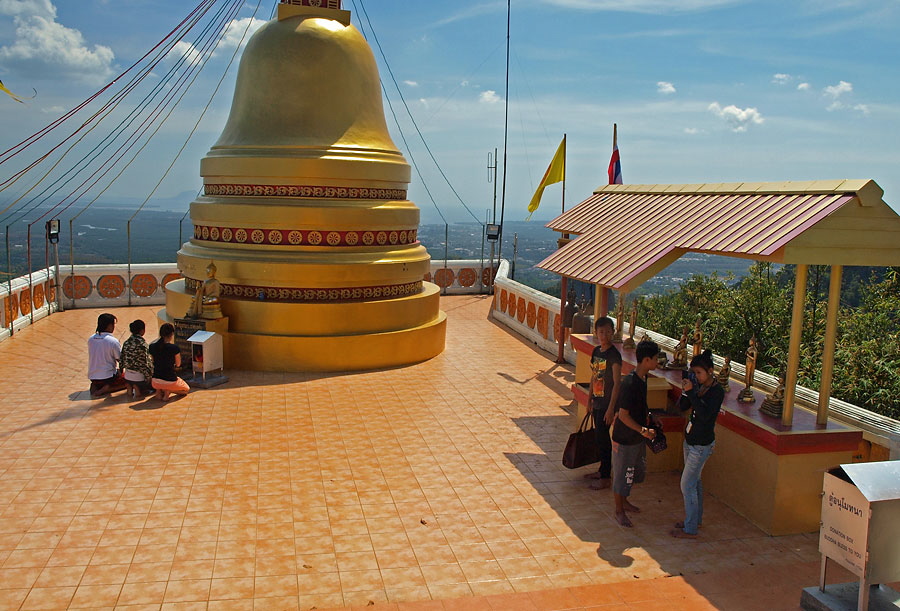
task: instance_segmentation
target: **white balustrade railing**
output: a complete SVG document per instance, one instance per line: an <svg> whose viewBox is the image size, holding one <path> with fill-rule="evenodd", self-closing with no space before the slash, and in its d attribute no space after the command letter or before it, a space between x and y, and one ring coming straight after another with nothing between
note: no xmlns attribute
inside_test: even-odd
<svg viewBox="0 0 900 611"><path fill-rule="evenodd" d="M165 304L165 284L182 277L175 263L155 263L151 264L125 264L61 266L59 282L59 304L63 309L113 307ZM0 312L0 340L56 310L56 289L55 272L43 270L0 284L0 300L4 308ZM474 294L490 292L491 272L480 260L452 260L445 266L443 260L432 260L430 270L423 279L440 285L443 294Z"/></svg>
<svg viewBox="0 0 900 611"><path fill-rule="evenodd" d="M54 270L42 270L0 284L0 341L7 339L11 334L57 311L57 302L63 309L147 305L163 305L165 301L165 284L182 276L174 263L61 266L58 296ZM508 278L510 262L503 260L497 268L492 318L553 356L557 354L557 340L560 327L560 300ZM482 260L469 260L431 260L431 269L423 278L438 285L445 295L490 293L491 271ZM900 454L900 423L831 397L830 412L840 420L858 426ZM811 389L797 388L797 397L803 403L814 405L819 395ZM649 331L650 338L670 348L677 340ZM757 377L763 385L774 386L775 378L758 372ZM565 348L565 359L570 363L575 363L575 353L568 341ZM732 365L735 374L743 373L741 365L736 363Z"/></svg>
<svg viewBox="0 0 900 611"><path fill-rule="evenodd" d="M508 278L509 262L504 259L500 264L495 280L494 301L492 315L494 319L535 344L545 351L553 355L558 355L558 340L561 322L560 316L561 300ZM574 364L576 356L570 342L566 342L564 353L567 362Z"/></svg>
<svg viewBox="0 0 900 611"><path fill-rule="evenodd" d="M0 283L0 303L2 307L0 311L0 342L16 331L33 323L49 315L52 311L56 311L56 288L54 274L45 269L34 272L29 276L25 276L6 282Z"/></svg>

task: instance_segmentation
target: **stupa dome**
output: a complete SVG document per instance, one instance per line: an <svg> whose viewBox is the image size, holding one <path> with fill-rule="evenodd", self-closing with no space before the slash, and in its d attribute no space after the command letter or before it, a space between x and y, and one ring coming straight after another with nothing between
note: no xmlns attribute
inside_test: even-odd
<svg viewBox="0 0 900 611"><path fill-rule="evenodd" d="M281 0L277 18L261 27L249 40L240 63L230 115L220 137L200 163L205 190L189 207L194 236L178 251L178 266L185 279L168 283L166 307L159 319L178 324L200 299L210 262L216 262L222 318L206 320L206 328L223 334L226 367L278 371L345 371L411 364L434 356L443 350L447 316L440 310L439 287L423 279L430 271L430 256L418 239L419 210L407 197L410 167L393 142L386 126L376 62L369 46L336 0L328 0L329 8L311 5L315 0Z"/></svg>

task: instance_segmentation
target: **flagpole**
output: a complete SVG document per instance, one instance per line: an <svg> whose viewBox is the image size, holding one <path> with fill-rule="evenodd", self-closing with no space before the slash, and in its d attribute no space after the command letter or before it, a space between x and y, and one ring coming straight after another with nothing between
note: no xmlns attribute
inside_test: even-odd
<svg viewBox="0 0 900 611"><path fill-rule="evenodd" d="M507 162L508 128L509 90L510 39L511 25L511 0L507 0L507 25L506 48L506 70L504 132L504 144L503 175L501 199L501 211L498 241L498 251L497 260L499 269L502 259L503 231L504 225L505 204L507 177Z"/></svg>
<svg viewBox="0 0 900 611"><path fill-rule="evenodd" d="M567 138L567 134L564 133L563 144L563 162L562 197L562 201L561 210L564 214L565 210L565 197L566 175Z"/></svg>
<svg viewBox="0 0 900 611"><path fill-rule="evenodd" d="M611 294L611 289L596 284L595 293L595 299L594 310L595 320L599 317L609 315L609 306ZM617 147L617 124L614 122L613 131L613 135L612 150L615 151ZM613 182L611 177L610 182Z"/></svg>
<svg viewBox="0 0 900 611"><path fill-rule="evenodd" d="M557 338L558 348L556 363L561 364L566 363L565 356L565 346L566 332L563 326L565 311L568 278L562 275L560 290L561 288L560 301L560 324L559 337ZM563 168L562 191L562 212L565 212L566 157L567 151L567 134L564 133L563 142ZM570 235L567 233L563 233L562 238L567 239Z"/></svg>

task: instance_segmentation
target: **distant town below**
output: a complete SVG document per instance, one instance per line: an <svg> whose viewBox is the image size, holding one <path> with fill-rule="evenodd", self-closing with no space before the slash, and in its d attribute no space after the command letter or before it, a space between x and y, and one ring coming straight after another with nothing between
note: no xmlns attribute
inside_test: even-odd
<svg viewBox="0 0 900 611"><path fill-rule="evenodd" d="M74 239L74 261L75 265L127 263L129 259L127 229L134 210L111 208L89 208L70 224L68 219L62 219L59 249L61 266L70 264L70 241ZM506 222L501 256L513 263L515 279L542 292L558 296L560 281L558 275L536 268L536 264L557 248L558 234L544 226L544 220ZM191 220L182 212L153 209L143 211L131 221L131 263L174 262L180 245L192 236ZM421 224L418 235L433 260L483 259L488 266L492 243L484 239L481 225L474 223L457 223L448 225ZM736 280L746 275L751 261L697 253L686 255L643 285L636 293L641 295L660 294L677 288L685 280L696 274L708 275L714 272L722 276L733 274ZM13 278L27 273L27 220L9 228L9 260ZM39 269L45 262L44 226L42 221L32 226L32 269ZM590 292L590 286L576 286L579 295ZM0 269L7 273L5 252L0 262ZM495 260L499 249L495 243L494 254Z"/></svg>

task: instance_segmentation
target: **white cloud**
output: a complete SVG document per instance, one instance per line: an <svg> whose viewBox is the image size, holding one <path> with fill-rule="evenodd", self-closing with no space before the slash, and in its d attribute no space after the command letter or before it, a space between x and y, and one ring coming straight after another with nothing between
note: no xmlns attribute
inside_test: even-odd
<svg viewBox="0 0 900 611"><path fill-rule="evenodd" d="M701 133L701 132L702 131L697 128L684 128L684 133L690 135L695 135Z"/></svg>
<svg viewBox="0 0 900 611"><path fill-rule="evenodd" d="M483 103L489 104L493 104L497 103L501 101L501 99L494 90L486 90L481 92L479 96L479 101Z"/></svg>
<svg viewBox="0 0 900 611"><path fill-rule="evenodd" d="M213 55L217 55L222 52L233 51L240 43L243 47L255 32L267 22L255 18L248 17L230 21L225 27L220 41ZM194 65L202 60L201 52L191 43L181 40L176 43L167 55L167 60L176 61L184 55L187 64Z"/></svg>
<svg viewBox="0 0 900 611"><path fill-rule="evenodd" d="M756 108L750 107L742 109L734 105L722 107L716 102L712 102L707 109L726 121L734 132L746 132L750 124L762 124L765 120Z"/></svg>
<svg viewBox="0 0 900 611"><path fill-rule="evenodd" d="M423 107L427 109L431 107L430 106L427 99L425 98L421 98L420 97L419 102Z"/></svg>
<svg viewBox="0 0 900 611"><path fill-rule="evenodd" d="M787 84L792 78L791 75L783 73L777 73L773 75L772 82L781 85Z"/></svg>
<svg viewBox="0 0 900 611"><path fill-rule="evenodd" d="M676 91L676 89L672 83L663 81L659 81L657 84L657 92L663 94L674 94Z"/></svg>
<svg viewBox="0 0 900 611"><path fill-rule="evenodd" d="M233 20L225 27L222 39L216 51L232 50L237 47L243 35L243 44L246 44L249 39L266 21L249 17L245 17L237 20ZM244 34L246 29L246 37Z"/></svg>
<svg viewBox="0 0 900 611"><path fill-rule="evenodd" d="M854 91L851 83L842 80L836 85L828 86L824 88L824 94L836 100L844 94Z"/></svg>
<svg viewBox="0 0 900 611"><path fill-rule="evenodd" d="M418 83L416 81L410 80L404 80L403 83L410 87L418 87Z"/></svg>
<svg viewBox="0 0 900 611"><path fill-rule="evenodd" d="M864 104L857 104L853 105L843 102L842 99L845 94L849 94L853 92L853 87L851 83L842 80L836 85L828 86L823 89L823 95L832 100L826 109L830 112L840 110L854 110L864 114L868 114L869 110L868 106Z"/></svg>
<svg viewBox="0 0 900 611"><path fill-rule="evenodd" d="M182 40L179 40L172 48L167 55L166 58L171 61L176 62L183 56L185 57L185 63L192 65L199 63L201 59L201 54L192 44Z"/></svg>
<svg viewBox="0 0 900 611"><path fill-rule="evenodd" d="M741 0L680 0L676 3L669 0L541 0L545 3L570 9L646 13L679 13L708 10L726 6L738 3Z"/></svg>
<svg viewBox="0 0 900 611"><path fill-rule="evenodd" d="M41 109L41 112L51 114L59 115L64 114L66 110L64 107L56 105L58 106L53 106Z"/></svg>
<svg viewBox="0 0 900 611"><path fill-rule="evenodd" d="M44 78L62 77L69 78L75 77L88 82L102 82L113 74L114 53L109 47L102 45L89 46L79 30L67 27L56 21L56 9L50 0L0 0L0 15L13 17L15 28L15 39L9 44L0 47L0 59L6 68Z"/></svg>
<svg viewBox="0 0 900 611"><path fill-rule="evenodd" d="M469 81L467 80L463 80L460 84L461 87L466 87L469 85Z"/></svg>
<svg viewBox="0 0 900 611"><path fill-rule="evenodd" d="M55 21L56 15L56 9L50 0L0 0L0 14L10 16L31 16L41 14L45 14Z"/></svg>
<svg viewBox="0 0 900 611"><path fill-rule="evenodd" d="M810 84L806 82L805 82L798 84L797 89L798 90L802 91L806 91L810 89Z"/></svg>

